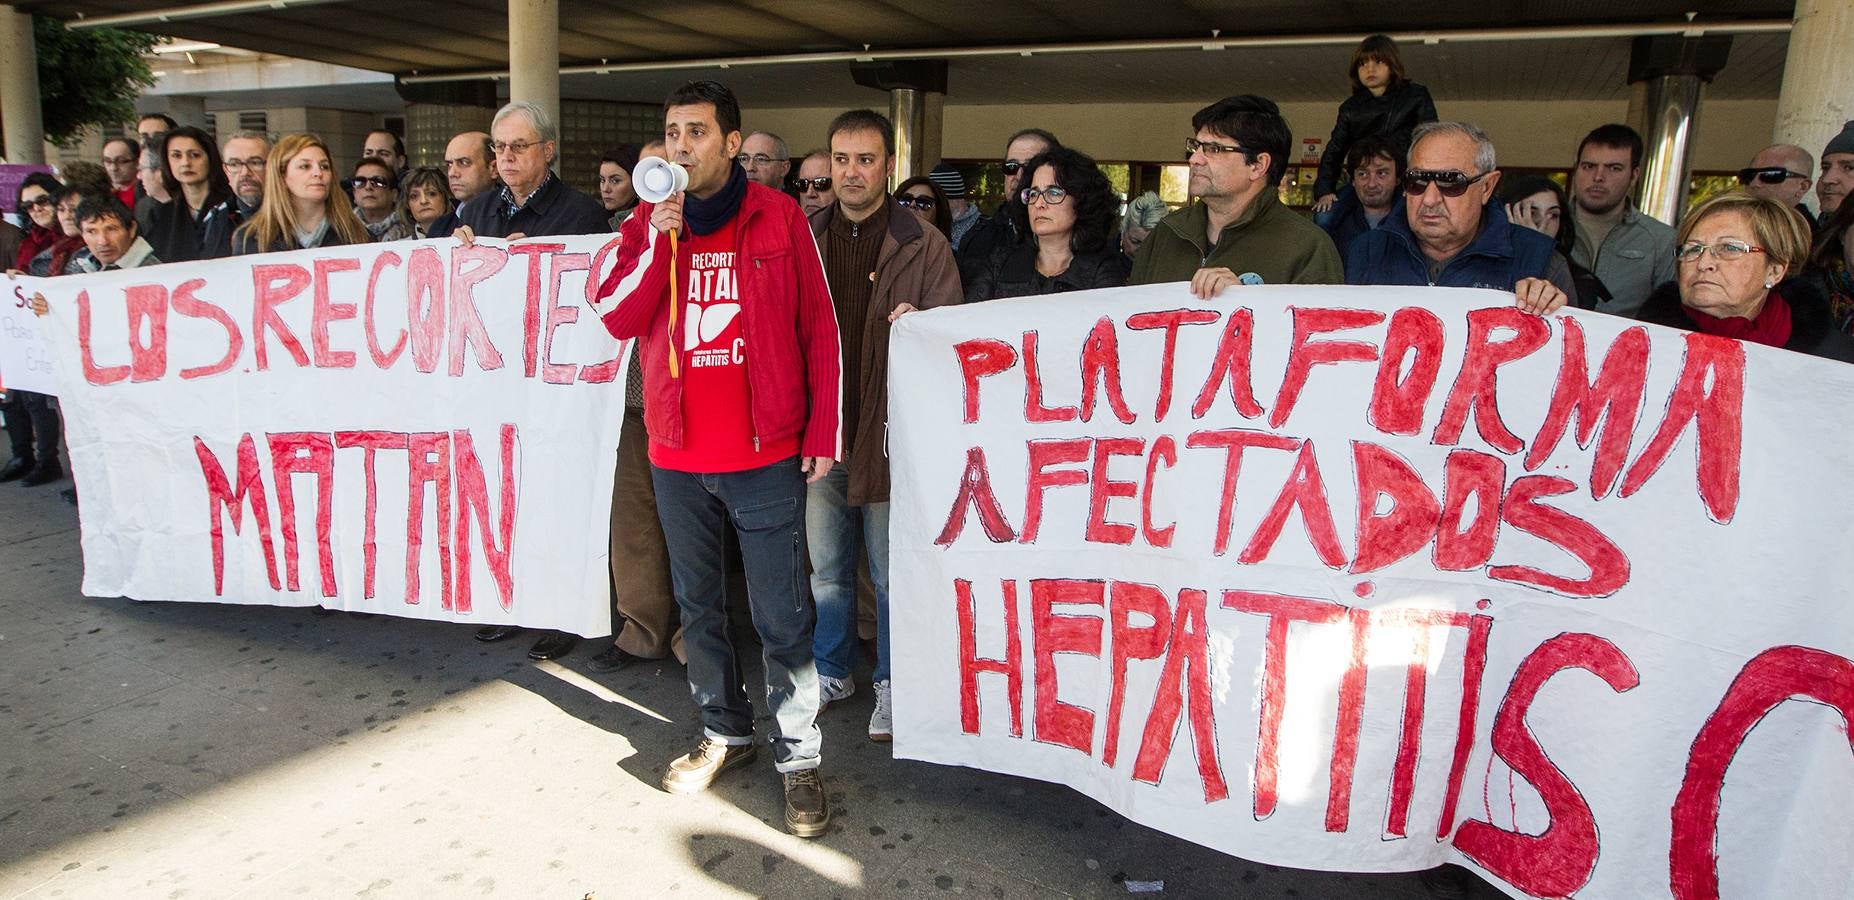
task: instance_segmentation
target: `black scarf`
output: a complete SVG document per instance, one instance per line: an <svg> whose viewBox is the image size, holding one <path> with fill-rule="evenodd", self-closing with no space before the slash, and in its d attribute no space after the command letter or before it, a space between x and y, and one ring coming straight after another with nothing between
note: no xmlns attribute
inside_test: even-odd
<svg viewBox="0 0 1854 900"><path fill-rule="evenodd" d="M728 160L731 172L727 182L720 190L706 200L690 195L686 196L683 209L684 218L692 232L698 235L711 234L726 225L736 214L747 191L747 180L743 168L733 161Z"/></svg>

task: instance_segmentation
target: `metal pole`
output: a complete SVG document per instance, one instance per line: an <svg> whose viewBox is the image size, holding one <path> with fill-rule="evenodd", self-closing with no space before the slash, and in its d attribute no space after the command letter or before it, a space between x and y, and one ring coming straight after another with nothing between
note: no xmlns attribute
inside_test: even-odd
<svg viewBox="0 0 1854 900"><path fill-rule="evenodd" d="M920 92L913 88L895 88L890 90L890 116L894 132L894 142L896 154L896 164L889 186L891 193L902 182L921 172L920 146L918 140L921 125L922 107Z"/></svg>
<svg viewBox="0 0 1854 900"><path fill-rule="evenodd" d="M1690 169L1690 155L1698 108L1705 82L1699 75L1670 73L1653 81L1650 93L1650 130L1647 141L1640 208L1645 214L1674 226L1686 207Z"/></svg>

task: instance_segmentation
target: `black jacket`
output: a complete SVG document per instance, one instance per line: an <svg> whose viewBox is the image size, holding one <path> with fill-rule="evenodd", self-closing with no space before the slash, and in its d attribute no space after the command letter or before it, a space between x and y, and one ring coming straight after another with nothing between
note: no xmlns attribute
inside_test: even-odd
<svg viewBox="0 0 1854 900"><path fill-rule="evenodd" d="M1015 220L1011 213L1011 204L1007 199L992 216L980 218L966 234L956 253L956 258L963 285L971 285L986 271L996 253L1015 248L1022 239Z"/></svg>
<svg viewBox="0 0 1854 900"><path fill-rule="evenodd" d="M1777 289L1791 311L1791 336L1783 349L1842 362L1854 362L1854 339L1834 327L1829 314L1827 297L1806 280L1792 278L1781 282ZM1662 284L1653 292L1637 313L1638 320L1688 331L1698 330L1682 309L1676 281Z"/></svg>
<svg viewBox="0 0 1854 900"><path fill-rule="evenodd" d="M188 208L183 198L177 197L150 209L143 236L153 248L154 255L164 262L180 262L224 257L230 254L232 232L237 224L234 212L238 206L234 196L208 197L203 212L196 218Z"/></svg>
<svg viewBox="0 0 1854 900"><path fill-rule="evenodd" d="M458 224L470 227L477 237L505 238L512 234L531 236L550 236L610 233L609 218L598 201L572 188L550 172L546 181L524 207L511 213L505 186L500 186L489 192L468 201L458 211Z"/></svg>
<svg viewBox="0 0 1854 900"><path fill-rule="evenodd" d="M291 238L286 241L275 241L268 247L259 248L254 237L247 232L241 232L234 235L232 255L241 255L274 252L285 252L304 249L297 240ZM326 231L318 248L344 246L344 241L331 225Z"/></svg>
<svg viewBox="0 0 1854 900"><path fill-rule="evenodd" d="M1322 154L1313 193L1316 199L1335 192L1347 154L1356 141L1375 134L1384 135L1400 153L1407 155L1412 131L1416 125L1437 120L1437 111L1429 92L1422 85L1405 81L1390 88L1380 97L1360 88L1340 106L1331 137Z"/></svg>
<svg viewBox="0 0 1854 900"><path fill-rule="evenodd" d="M1065 272L1053 277L1045 277L1036 270L1037 244L1027 240L1014 248L1001 248L986 267L966 283L965 300L971 302L1001 298L1038 295L1124 286L1130 270L1129 260L1114 247L1097 254L1076 254Z"/></svg>

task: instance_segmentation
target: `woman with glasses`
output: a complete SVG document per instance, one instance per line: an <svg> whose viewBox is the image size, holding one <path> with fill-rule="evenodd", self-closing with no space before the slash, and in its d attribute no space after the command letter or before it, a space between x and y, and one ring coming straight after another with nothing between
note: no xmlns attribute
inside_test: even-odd
<svg viewBox="0 0 1854 900"><path fill-rule="evenodd" d="M371 236L340 192L334 189L335 178L328 146L312 134L292 134L282 138L270 152L266 167L267 188L258 211L234 233L234 253L249 254L369 243Z"/></svg>
<svg viewBox="0 0 1854 900"><path fill-rule="evenodd" d="M1313 193L1317 199L1312 208L1316 214L1326 214L1337 201L1341 169L1354 143L1374 134L1385 137L1398 154L1407 154L1414 126L1439 118L1432 98L1425 86L1409 81L1395 41L1387 35L1377 34L1366 38L1354 51L1348 72L1353 93L1339 108L1332 134L1322 153Z"/></svg>
<svg viewBox="0 0 1854 900"><path fill-rule="evenodd" d="M164 262L180 262L224 256L234 224L225 203L234 196L214 139L196 126L183 126L165 133L161 142L162 180L170 200L153 208L147 217L145 238L153 248L155 257Z"/></svg>
<svg viewBox="0 0 1854 900"><path fill-rule="evenodd" d="M401 221L410 225L411 233L406 236L418 239L426 238L431 225L455 209L445 173L438 168L426 166L410 170L404 181L398 215Z"/></svg>
<svg viewBox="0 0 1854 900"><path fill-rule="evenodd" d="M952 225L951 203L942 188L924 175L911 178L899 185L894 195L896 203L911 212L925 224L938 229L950 240Z"/></svg>
<svg viewBox="0 0 1854 900"><path fill-rule="evenodd" d="M1123 286L1130 271L1116 241L1118 197L1091 157L1067 147L1045 151L1025 164L1029 174L1021 182L1018 229L1032 238L1017 245L998 247L967 288L967 302Z"/></svg>
<svg viewBox="0 0 1854 900"><path fill-rule="evenodd" d="M1854 362L1854 339L1834 327L1825 295L1809 290L1804 279L1789 279L1804 263L1809 250L1808 228L1800 216L1783 203L1736 191L1712 197L1686 214L1677 231L1675 249L1678 270L1675 281L1654 291L1636 316L1642 321L1775 347L1846 362Z"/></svg>
<svg viewBox="0 0 1854 900"><path fill-rule="evenodd" d="M638 145L627 143L607 150L602 156L598 171L598 199L608 216L611 230L616 233L640 201L631 182L631 174L635 169L641 154Z"/></svg>
<svg viewBox="0 0 1854 900"><path fill-rule="evenodd" d="M363 157L356 165L346 184L353 194L355 212L375 242L387 242L399 240L412 236L412 228L399 214L400 207L398 174L388 162L378 157Z"/></svg>

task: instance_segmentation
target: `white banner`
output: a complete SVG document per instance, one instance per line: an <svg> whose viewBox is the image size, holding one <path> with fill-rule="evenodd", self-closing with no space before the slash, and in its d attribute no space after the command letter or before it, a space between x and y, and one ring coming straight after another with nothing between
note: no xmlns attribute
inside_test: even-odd
<svg viewBox="0 0 1854 900"><path fill-rule="evenodd" d="M894 329L889 372L893 482L891 589L897 755L1063 782L1142 823L1242 857L1296 867L1359 871L1417 870L1452 861L1472 866L1516 897L1854 898L1853 607L1847 565L1854 515L1854 367L1589 313L1539 318L1514 310L1510 294L1442 289L1240 287L1209 303L1165 285L964 306L906 316Z"/></svg>
<svg viewBox="0 0 1854 900"><path fill-rule="evenodd" d="M0 299L0 392L17 390L51 394L58 393L54 365L29 305L30 292L23 278L5 280L6 292Z"/></svg>
<svg viewBox="0 0 1854 900"><path fill-rule="evenodd" d="M614 235L459 245L454 239L346 247L19 282L26 294L44 292L52 311L42 326L57 366L81 510L85 594L155 600L325 606L419 618L554 628L589 636L609 633L608 527L625 374L620 349L585 303L590 273L608 265Z"/></svg>

